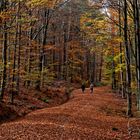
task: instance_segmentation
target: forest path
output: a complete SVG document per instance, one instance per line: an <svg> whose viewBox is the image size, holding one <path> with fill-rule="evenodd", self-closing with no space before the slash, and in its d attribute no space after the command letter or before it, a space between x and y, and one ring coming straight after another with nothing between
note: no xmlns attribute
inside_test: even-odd
<svg viewBox="0 0 140 140"><path fill-rule="evenodd" d="M80 89L73 92L74 98L71 99L66 103L57 107L47 108L35 111L29 114L23 118L12 122L8 122L0 125L0 140L110 140L124 140L128 139L127 124L127 120L123 114L123 110L125 106L124 101L114 95L110 91L109 87L100 87L94 89L94 93L92 94L89 93L89 89L86 89L86 93L82 94Z"/></svg>

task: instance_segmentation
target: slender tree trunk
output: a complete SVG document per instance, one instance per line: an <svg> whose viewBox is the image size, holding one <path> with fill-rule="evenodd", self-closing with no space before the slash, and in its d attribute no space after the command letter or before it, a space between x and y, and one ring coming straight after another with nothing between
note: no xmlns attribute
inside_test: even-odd
<svg viewBox="0 0 140 140"><path fill-rule="evenodd" d="M91 80L90 77L90 61L89 63L90 57L90 53L88 49L86 52L86 78L87 80Z"/></svg>
<svg viewBox="0 0 140 140"><path fill-rule="evenodd" d="M136 36L135 34L136 38L135 44L136 46L136 54L135 52L136 56L136 60L137 74L137 92L138 90L137 95L137 106L139 111L140 109L140 19L139 15L140 17L139 10L140 6L139 8L139 2L138 0L134 0L134 4L135 16L134 14L135 23L134 21L135 26L135 30Z"/></svg>
<svg viewBox="0 0 140 140"><path fill-rule="evenodd" d="M126 80L127 96L127 115L130 116L132 115L132 100L131 93L132 95L131 90L131 75L130 60L130 53L128 43L128 24L127 11L128 9L127 0L124 0L124 33L125 45L126 61Z"/></svg>
<svg viewBox="0 0 140 140"><path fill-rule="evenodd" d="M103 81L102 80L102 72L103 60L103 45L102 47L101 54L100 58L101 56L100 61L101 59L100 64L99 77L99 82Z"/></svg>
<svg viewBox="0 0 140 140"><path fill-rule="evenodd" d="M7 73L7 54L8 42L7 44L8 37L7 28L7 24L5 20L4 24L3 29L4 27L3 40L4 40L3 47L3 68L2 79L1 88L0 101L4 100L3 99L4 94L6 85L7 76L6 71ZM4 1L2 1L2 6L1 10L3 10L7 8L6 5L7 1L2 0Z"/></svg>
<svg viewBox="0 0 140 140"><path fill-rule="evenodd" d="M67 61L66 57L67 53L66 50L67 52L66 45L67 39L66 35L66 31L64 31L64 41L63 54L63 64L64 62L63 67L63 76L65 81L66 79L66 65L67 67L66 62L67 64L66 60ZM64 30L65 30L65 29L64 28Z"/></svg>
<svg viewBox="0 0 140 140"><path fill-rule="evenodd" d="M19 30L18 28L19 32L18 30L19 33L18 42L19 47L18 45L18 60L17 64L18 62L18 68L17 66L18 71L17 80L17 94L19 94L20 90L20 69L21 55L21 44L20 46L21 42L20 44L21 40L21 25L19 25Z"/></svg>
<svg viewBox="0 0 140 140"><path fill-rule="evenodd" d="M17 86L16 79L16 63L17 49L17 37L18 33L16 28L15 41L14 52L14 56L13 69L12 83L12 86L10 94L10 99L11 103L13 103L15 91L16 91L16 84Z"/></svg>
<svg viewBox="0 0 140 140"><path fill-rule="evenodd" d="M121 66L120 74L120 78L121 82L120 83L120 87L122 98L125 98L126 94L125 96L124 87L124 75L122 67ZM121 0L119 0L119 22L120 28L119 26L119 31L120 35L119 33L120 37L122 37L122 33L121 24L122 26L121 19ZM120 64L123 64L122 51L123 53L122 43L120 43L120 55L121 53L120 58Z"/></svg>
<svg viewBox="0 0 140 140"><path fill-rule="evenodd" d="M5 21L4 26L5 31L3 37L4 41L3 48L3 66L4 64L3 68L3 72L2 81L1 88L2 86L0 97L0 101L4 100L3 99L4 94L6 85L7 73L6 75L7 69L7 50L8 46L7 41L7 36L8 36L6 28L7 28L7 25Z"/></svg>
<svg viewBox="0 0 140 140"><path fill-rule="evenodd" d="M115 90L117 86L116 79L115 65L114 58L114 45L113 47L112 54L113 58L112 65L112 89L114 89Z"/></svg>
<svg viewBox="0 0 140 140"><path fill-rule="evenodd" d="M19 32L20 34L19 29L20 31L18 20L19 20L19 16L20 4L20 0L18 3L16 14L17 14L16 19L16 25L15 40L14 53L14 57L13 70L12 85L12 89L10 94L11 94L10 98L12 104L13 103L15 94L17 94L18 90L17 86L18 88L18 82L17 84L18 81L18 77L19 79L18 74L19 67L18 63L19 65L18 60L17 58L20 57L20 56L17 57L17 45L19 49L20 45L18 44L20 43L19 40ZM17 61L17 65L16 63Z"/></svg>
<svg viewBox="0 0 140 140"><path fill-rule="evenodd" d="M30 27L29 40L28 42L29 52L28 64L27 69L28 75L32 74L31 73L31 68L32 62L31 64L32 60L31 61L32 57L32 37L33 39L32 35L33 37L32 33L33 35L32 21L29 25ZM27 79L26 84L27 88L30 86L31 82L31 81L28 76L28 81ZM30 9L29 14L30 18L32 18L32 12Z"/></svg>
<svg viewBox="0 0 140 140"><path fill-rule="evenodd" d="M44 47L46 44L47 39L47 35L49 23L50 10L48 8L47 10L45 9L44 17L45 21L44 23L45 27L44 29L43 36L42 47L39 49L41 49L40 52L40 56L39 65L40 77L39 75L40 78L37 82L37 84L36 89L40 90L41 87L43 87L44 80L43 76L44 70L44 60L45 56Z"/></svg>
<svg viewBox="0 0 140 140"><path fill-rule="evenodd" d="M93 56L93 79L92 77L93 81L94 85L95 83L95 79L96 73L95 75L96 65L96 55L94 51Z"/></svg>

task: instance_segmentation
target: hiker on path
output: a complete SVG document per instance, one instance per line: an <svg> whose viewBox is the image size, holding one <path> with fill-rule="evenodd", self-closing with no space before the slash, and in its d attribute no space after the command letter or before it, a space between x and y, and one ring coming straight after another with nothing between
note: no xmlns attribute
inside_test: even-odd
<svg viewBox="0 0 140 140"><path fill-rule="evenodd" d="M91 82L90 87L90 93L93 93L93 86L94 88L93 82Z"/></svg>
<svg viewBox="0 0 140 140"><path fill-rule="evenodd" d="M85 88L85 83L83 82L81 86L82 91L84 94Z"/></svg>

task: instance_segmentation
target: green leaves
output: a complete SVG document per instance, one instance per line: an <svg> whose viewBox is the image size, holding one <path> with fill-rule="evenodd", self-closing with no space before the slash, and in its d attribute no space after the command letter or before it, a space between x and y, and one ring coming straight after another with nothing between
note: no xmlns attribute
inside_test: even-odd
<svg viewBox="0 0 140 140"><path fill-rule="evenodd" d="M94 24L91 22L87 22L86 21L85 26L92 26Z"/></svg>
<svg viewBox="0 0 140 140"><path fill-rule="evenodd" d="M50 99L46 98L42 98L39 100L41 100L46 103L49 103L50 101Z"/></svg>

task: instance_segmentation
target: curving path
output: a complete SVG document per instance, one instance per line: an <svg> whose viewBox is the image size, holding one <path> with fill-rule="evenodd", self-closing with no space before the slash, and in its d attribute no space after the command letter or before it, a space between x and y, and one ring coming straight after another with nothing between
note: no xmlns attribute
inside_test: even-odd
<svg viewBox="0 0 140 140"><path fill-rule="evenodd" d="M74 98L73 98L68 102L60 106L51 108L47 108L40 110L35 111L29 114L22 119L0 125L0 140L114 140L123 140L128 139L127 124L127 119L118 111L124 106L124 102L118 98L114 97L114 94L108 92L110 88L106 87L102 87L100 88L95 88L93 95L89 93L89 89L86 89L86 93L84 94L81 93L81 90L75 90L73 94L74 94ZM119 114L121 115L117 115L116 112Z"/></svg>

